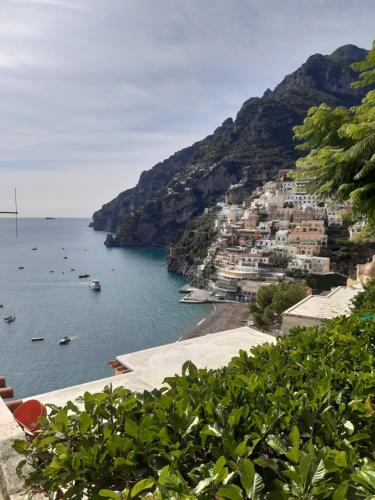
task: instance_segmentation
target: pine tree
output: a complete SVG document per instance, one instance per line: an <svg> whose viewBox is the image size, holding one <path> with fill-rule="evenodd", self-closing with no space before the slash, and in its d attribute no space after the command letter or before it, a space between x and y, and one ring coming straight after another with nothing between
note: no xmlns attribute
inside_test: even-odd
<svg viewBox="0 0 375 500"><path fill-rule="evenodd" d="M367 222L366 231L375 232L375 90L370 90L363 99L360 105L348 108L342 106L334 108L325 104L310 108L303 124L294 127L295 139L301 142L296 148L309 153L304 157L298 160L295 178L308 180L312 191L341 200L351 200L353 207L353 217L362 218ZM359 72L359 80L351 85L355 88L360 88L375 85L375 40L365 60L352 64L352 68Z"/></svg>

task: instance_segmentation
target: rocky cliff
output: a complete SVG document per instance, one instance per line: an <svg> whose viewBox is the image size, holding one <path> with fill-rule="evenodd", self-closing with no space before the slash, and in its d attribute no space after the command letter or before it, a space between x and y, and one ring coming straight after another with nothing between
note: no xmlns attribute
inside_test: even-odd
<svg viewBox="0 0 375 500"><path fill-rule="evenodd" d="M176 243L184 232L186 224L223 197L231 187L238 192L247 192L275 175L282 168L292 168L297 157L293 140L292 127L302 121L309 107L324 102L333 105L352 105L358 103L363 94L361 90L351 89L350 84L357 76L350 68L350 63L364 58L367 52L351 44L338 49L328 56L317 54L312 56L298 69L287 77L272 91L268 89L261 98L251 98L244 103L234 121L230 117L208 137L176 153L148 171L143 172L137 185L133 188L123 192L93 215L93 228L116 233L107 237L106 244L120 246L163 246Z"/></svg>

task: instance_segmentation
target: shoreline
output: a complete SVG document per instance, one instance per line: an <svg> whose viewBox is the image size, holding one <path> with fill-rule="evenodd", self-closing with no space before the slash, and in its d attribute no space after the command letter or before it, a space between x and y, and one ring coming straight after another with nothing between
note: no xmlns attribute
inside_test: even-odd
<svg viewBox="0 0 375 500"><path fill-rule="evenodd" d="M220 303L213 305L214 309L210 314L201 320L195 325L186 330L178 340L185 340L206 335L211 333L215 333L240 327L245 325L241 321L249 318L248 304L244 303Z"/></svg>

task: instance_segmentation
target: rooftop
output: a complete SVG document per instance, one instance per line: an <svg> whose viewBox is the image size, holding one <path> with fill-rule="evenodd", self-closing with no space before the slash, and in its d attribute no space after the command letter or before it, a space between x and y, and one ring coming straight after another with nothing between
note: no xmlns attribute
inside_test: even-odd
<svg viewBox="0 0 375 500"><path fill-rule="evenodd" d="M343 315L348 316L351 312L350 308L353 298L363 289L360 287L348 287L340 286L335 288L327 295L311 295L307 297L282 313L283 316L287 315L292 316L313 318L320 319L331 319Z"/></svg>

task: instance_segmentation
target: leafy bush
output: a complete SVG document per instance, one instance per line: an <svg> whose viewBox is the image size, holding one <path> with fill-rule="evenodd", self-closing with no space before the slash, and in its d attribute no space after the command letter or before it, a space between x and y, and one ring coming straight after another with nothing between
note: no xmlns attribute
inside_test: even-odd
<svg viewBox="0 0 375 500"><path fill-rule="evenodd" d="M364 284L364 290L356 295L352 302L354 310L359 312L366 313L375 313L375 277L373 279Z"/></svg>
<svg viewBox="0 0 375 500"><path fill-rule="evenodd" d="M285 282L281 282L276 284L261 286L257 292L255 303L250 304L249 308L255 323L258 327L270 330L274 327L281 325L282 319L281 313L300 301L306 296L307 290L305 284L298 282L289 283Z"/></svg>
<svg viewBox="0 0 375 500"><path fill-rule="evenodd" d="M279 340L276 345L262 345L233 359L228 367L218 370L199 370L189 362L184 365L183 375L167 379L169 388L136 394L122 388L97 394L85 394L79 405L68 403L63 409L52 407L49 417L44 419L42 433L33 442L17 441L14 446L34 468L26 481L27 487L46 491L51 498L81 499L85 495L92 499L105 498L123 499L134 498L177 499L325 499L369 499L375 496L375 380L374 376L375 322L351 318L334 319L321 328L296 329L291 336Z"/></svg>

